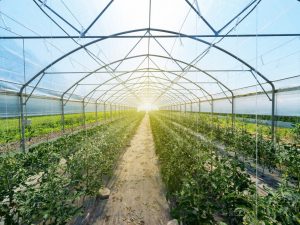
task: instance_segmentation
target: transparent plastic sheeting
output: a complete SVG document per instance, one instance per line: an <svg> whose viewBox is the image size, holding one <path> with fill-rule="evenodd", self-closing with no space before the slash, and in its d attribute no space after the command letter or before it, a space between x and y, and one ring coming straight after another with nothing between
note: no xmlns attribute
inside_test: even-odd
<svg viewBox="0 0 300 225"><path fill-rule="evenodd" d="M234 114L248 114L271 115L271 102L263 93L258 95L255 95L243 97L234 97ZM300 90L296 90L276 93L275 115L286 116L300 116L300 104L295 104L300 102ZM26 112L27 116L48 115L61 114L61 101L58 99L54 99L43 97L32 96L26 106ZM0 95L0 118L16 117L20 116L19 97L10 93L1 92ZM213 113L223 113L232 114L232 106L228 99L221 99L219 100L214 100L213 107L214 108ZM64 107L64 114L83 113L83 101L69 101ZM211 103L207 101L205 102L201 102L200 106L201 112L211 113ZM199 112L199 103L186 103L186 111ZM96 107L95 103L85 103L85 112L96 112ZM104 110L103 103L98 103L97 109L99 112ZM173 106L173 110L179 111L180 109L179 105L177 106ZM184 103L181 106L181 111L185 110ZM112 110L117 110L116 106L112 105ZM109 105L106 110L110 110Z"/></svg>
<svg viewBox="0 0 300 225"><path fill-rule="evenodd" d="M186 93L187 99L195 95L200 98L205 95L195 87L195 82L212 95L228 88L234 90L243 87L257 84L257 80L262 83L267 81L256 74L255 79L246 63L257 70L269 80L273 81L299 75L299 66L300 26L294 21L299 21L300 9L298 0L285 0L259 1L248 8L250 0L231 0L199 1L202 15L215 30L226 37L214 37L211 29L184 0L151 0L151 7L148 0L137 0L115 1L110 5L108 0L96 1L73 0L57 1L4 0L0 2L0 71L0 80L11 82L8 86L16 92L20 91L20 85L14 85L13 82L23 84L36 75L36 79L32 80L27 88L29 93L36 84L40 88L34 90L34 95L40 95L43 89L48 89L48 96L64 95L91 96L96 99L103 95L103 91L125 80L128 86L133 83L132 90L141 89L137 97L129 94L128 88L123 90L125 97L123 102L136 106L145 100L153 100L163 92L162 83L167 81L167 85L174 81L172 89L179 88L191 91ZM181 87L175 84L176 77L180 76L183 68L187 68L192 63L195 67L186 71L185 76L189 81L183 79L177 80ZM287 79L282 88L300 84L299 78L297 82ZM142 75L148 68L163 69L166 73L155 72ZM123 32L137 37L129 38L110 36ZM86 30L107 5L107 10L98 18L88 31ZM163 94L157 105L162 106L168 98ZM233 94L237 95L241 92L251 93L255 90L240 89ZM133 71L137 69L143 70L132 74L128 73L120 75L122 71ZM52 13L49 8L65 19L68 23L64 22ZM90 38L80 38L80 33L85 30ZM112 98L113 92L106 93L104 101ZM192 35L204 35L200 41L195 40ZM233 56L216 48L212 43L234 55ZM256 34L272 34L267 37L257 37ZM270 91L270 85L263 85L266 90ZM85 76L96 69L98 73ZM158 38L165 35L171 35L171 38ZM110 38L98 38L109 34ZM199 71L206 70L211 76ZM251 37L241 36L252 33ZM149 96L144 95L150 89ZM117 86L114 91L121 91ZM28 36L24 40L18 38ZM97 88L98 84L106 84ZM79 48L87 44L86 48ZM68 34L75 38L70 39ZM176 98L175 94L168 93ZM222 92L219 97L224 97ZM152 84L153 88L146 84ZM118 79L113 78L119 75Z"/></svg>
<svg viewBox="0 0 300 225"><path fill-rule="evenodd" d="M246 114L271 115L271 101L264 94L255 95L242 97L234 97L234 114ZM275 96L276 100L275 109L275 115L282 116L300 116L300 90L296 90L276 93ZM232 114L232 106L228 99L222 99L218 100L213 100L213 113L221 113ZM195 112L199 112L199 102L193 103L186 103L186 107L183 103L181 107L178 105L173 107L173 110L180 111L180 107L182 111ZM200 105L201 112L211 113L212 109L210 100L205 102L201 102Z"/></svg>
<svg viewBox="0 0 300 225"><path fill-rule="evenodd" d="M58 115L62 114L61 100L56 99L52 99L44 97L38 97L34 96L27 102L26 107L25 114L28 116L52 115ZM16 95L0 93L0 117L3 118L20 117L19 97ZM83 113L83 102L73 101L69 101L64 107L64 113L67 114L79 113ZM85 112L96 112L96 107L95 103L89 103L85 105ZM97 109L99 112L104 110L104 104L98 103ZM106 109L109 110L109 108Z"/></svg>

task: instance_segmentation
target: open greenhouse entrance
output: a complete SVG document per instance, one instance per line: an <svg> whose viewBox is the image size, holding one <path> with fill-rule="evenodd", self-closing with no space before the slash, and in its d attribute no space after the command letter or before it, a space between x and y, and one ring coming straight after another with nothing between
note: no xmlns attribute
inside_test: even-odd
<svg viewBox="0 0 300 225"><path fill-rule="evenodd" d="M111 193L109 198L105 204L103 210L95 210L95 215L91 216L91 223L99 225L118 224L154 224L158 225L162 224L166 224L169 219L169 209L167 201L166 201L164 189L159 172L158 163L155 153L153 138L150 126L149 116L147 113L138 128L136 133L131 141L129 146L122 157L115 172L115 176L110 183Z"/></svg>

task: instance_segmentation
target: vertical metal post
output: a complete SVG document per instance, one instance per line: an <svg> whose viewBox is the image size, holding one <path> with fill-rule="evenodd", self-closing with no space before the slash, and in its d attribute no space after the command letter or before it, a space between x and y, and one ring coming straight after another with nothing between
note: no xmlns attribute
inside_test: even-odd
<svg viewBox="0 0 300 225"><path fill-rule="evenodd" d="M98 104L96 100L95 106L95 110L96 122L98 125Z"/></svg>
<svg viewBox="0 0 300 225"><path fill-rule="evenodd" d="M85 103L83 99L82 103L83 109L83 125L85 129L86 127L86 123L85 110Z"/></svg>
<svg viewBox="0 0 300 225"><path fill-rule="evenodd" d="M21 126L21 149L22 149L24 153L26 149L25 125L24 110L23 96L23 92L21 90L20 99L20 112L21 116L20 120ZM25 51L25 39L22 40L22 44L23 62L23 67L24 83L26 82L26 68ZM26 88L25 90L25 95L26 93Z"/></svg>
<svg viewBox="0 0 300 225"><path fill-rule="evenodd" d="M24 153L26 148L25 137L25 123L24 112L24 108L23 97L21 93L20 98L20 112L21 120L20 118L21 126L21 148Z"/></svg>
<svg viewBox="0 0 300 225"><path fill-rule="evenodd" d="M213 126L213 121L214 107L214 99L212 99L211 102L211 116L212 124Z"/></svg>
<svg viewBox="0 0 300 225"><path fill-rule="evenodd" d="M112 104L110 104L110 120L112 120Z"/></svg>
<svg viewBox="0 0 300 225"><path fill-rule="evenodd" d="M116 117L115 116L116 108L114 104L112 104L112 118Z"/></svg>
<svg viewBox="0 0 300 225"><path fill-rule="evenodd" d="M271 117L272 123L271 125L272 139L273 144L275 144L275 88L273 84L272 86L272 113Z"/></svg>
<svg viewBox="0 0 300 225"><path fill-rule="evenodd" d="M198 108L199 111L199 115L201 112L201 101L199 99L199 110Z"/></svg>
<svg viewBox="0 0 300 225"><path fill-rule="evenodd" d="M212 98L211 103L211 114L213 117L214 111L214 100Z"/></svg>
<svg viewBox="0 0 300 225"><path fill-rule="evenodd" d="M63 134L65 131L65 122L64 107L64 100L65 99L61 98L61 116L62 130Z"/></svg>
<svg viewBox="0 0 300 225"><path fill-rule="evenodd" d="M234 130L235 126L235 119L234 106L235 106L234 101L234 99L235 101L234 96L232 96L232 107L231 112L232 116L231 120L232 118L232 130Z"/></svg>
<svg viewBox="0 0 300 225"><path fill-rule="evenodd" d="M186 103L184 103L184 109L186 115Z"/></svg>
<svg viewBox="0 0 300 225"><path fill-rule="evenodd" d="M104 121L106 121L106 103L104 101Z"/></svg>
<svg viewBox="0 0 300 225"><path fill-rule="evenodd" d="M198 108L199 106L198 110L197 121L197 134L199 131L199 125L201 110L201 102L199 98L199 103Z"/></svg>

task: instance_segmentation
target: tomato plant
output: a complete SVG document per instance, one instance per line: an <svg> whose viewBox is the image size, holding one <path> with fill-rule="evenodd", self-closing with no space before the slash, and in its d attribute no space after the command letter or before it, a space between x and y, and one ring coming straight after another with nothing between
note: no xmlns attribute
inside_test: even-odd
<svg viewBox="0 0 300 225"><path fill-rule="evenodd" d="M214 139L218 137L222 139L233 138L233 141L225 141L239 154L243 154L249 157L255 156L256 138L250 135L243 125L234 130L226 123L225 128L217 127L219 134L214 133L215 126L208 125L212 118L204 117L203 121L198 123L194 122L195 117L186 115L177 116L173 114L167 117L164 113L151 113L150 120L163 180L167 188L167 196L171 206L172 215L184 224L239 224L299 224L299 187L291 187L288 183L282 184L278 190L267 190L267 196L256 195L256 189L249 176L245 171L244 163L229 154L219 154L213 142L198 138L190 132L186 132L186 127L203 132L209 133L209 137ZM270 140L264 138L263 134L260 130L257 137L257 147L260 164L268 168L274 168L277 164L285 165L285 170L289 177L299 180L299 153L296 145L284 148L280 145L280 154L277 153L279 147L274 145ZM256 206L259 212L256 216Z"/></svg>
<svg viewBox="0 0 300 225"><path fill-rule="evenodd" d="M4 219L5 224L66 224L76 215L81 212L82 205L78 203L81 198L87 196L95 197L98 191L104 184L102 179L104 175L109 175L121 151L130 139L143 115L138 113L134 113L121 120L115 120L107 124L102 125L70 135L63 136L55 141L41 144L31 148L27 153L20 153L0 155L0 218Z"/></svg>

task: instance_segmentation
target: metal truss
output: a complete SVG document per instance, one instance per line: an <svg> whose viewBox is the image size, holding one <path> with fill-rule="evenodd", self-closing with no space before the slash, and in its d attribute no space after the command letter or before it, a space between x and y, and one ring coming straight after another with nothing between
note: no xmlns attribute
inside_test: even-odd
<svg viewBox="0 0 300 225"><path fill-rule="evenodd" d="M141 97L145 92L149 93L147 97L152 99L152 104L156 103L161 106L175 107L182 104L198 102L200 107L201 99L204 98L211 104L212 113L213 113L214 93L210 93L203 85L206 82L196 82L186 77L187 73L195 73L201 77L206 77L213 81L209 83L215 84L232 106L232 123L234 120L234 93L231 89L212 74L214 72L244 72L253 77L264 93L272 103L272 137L274 141L275 125L275 95L276 89L272 81L270 80L254 67L233 53L217 45L220 41L213 43L205 40L205 38L238 38L253 37L257 38L264 37L300 36L300 34L245 34L233 35L229 33L252 12L262 0L253 0L232 18L224 24L221 28L217 29L202 15L196 1L196 5L188 0L184 0L206 25L213 34L186 34L179 32L155 28L151 27L151 0L149 0L149 16L148 27L144 28L129 30L109 35L88 35L88 33L107 10L113 4L114 0L110 0L106 6L100 11L92 22L84 29L76 27L42 0L32 0L47 17L61 29L67 35L49 36L8 36L0 37L0 39L20 39L25 40L44 39L71 39L79 46L60 56L31 77L25 84L23 84L19 91L21 110L22 145L25 149L25 135L24 108L42 80L43 80L45 75L60 74L70 74L79 73L83 75L80 79L74 81L74 83L61 94L62 120L64 120L64 107L72 97L78 87L82 86L91 87L89 92L82 98L83 104L83 110L91 101L97 105L100 101L104 104L130 104L135 106L143 101ZM213 68L210 70L205 70L198 67L195 62L188 62L175 58L160 42L161 39L174 39L176 38L183 38L188 39L212 48L238 62L245 66L246 70L217 70ZM137 39L137 41L123 57L112 62L106 63L86 48L109 39ZM100 66L92 71L85 72L81 71L49 71L53 66L75 53L83 50ZM133 51L143 39L148 39L148 48L145 54L135 55L131 55ZM164 59L173 61L177 65L177 69L171 69L161 68L155 61L155 59ZM89 77L96 74L107 74L112 77L104 81L99 78L99 82L92 84L84 83ZM121 65L126 63L129 64L132 59L142 59L137 67L126 70L118 70ZM156 42L163 51L165 55L159 54L154 54L150 52L150 41ZM271 94L263 87L258 78L263 80L271 87ZM74 40L79 37L89 41L84 44L80 44ZM70 34L59 24L61 23L77 34L76 35ZM237 18L243 15L242 19L233 27L229 27ZM25 95L24 91L27 87L31 87L31 91L29 95ZM183 84L191 84L193 89L188 88ZM141 67L147 60L148 67ZM226 34L220 34L224 31L229 29ZM199 91L202 95L195 94L195 91ZM150 67L150 62L156 67ZM102 92L99 96L95 97L99 92ZM107 89L104 89L105 86L111 86ZM136 78L131 76L139 74ZM175 77L173 80L169 77ZM43 9L40 4L43 4Z"/></svg>

